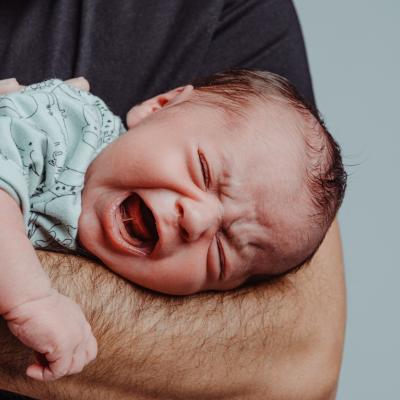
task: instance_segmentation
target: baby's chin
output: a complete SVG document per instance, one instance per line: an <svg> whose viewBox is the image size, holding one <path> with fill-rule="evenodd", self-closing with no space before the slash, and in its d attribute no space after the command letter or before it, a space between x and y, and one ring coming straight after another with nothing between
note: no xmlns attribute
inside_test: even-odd
<svg viewBox="0 0 400 400"><path fill-rule="evenodd" d="M147 289L160 293L167 295L176 296L189 296L208 291L208 289L200 287L197 285L177 286L173 285L166 285L165 282L151 283L145 283L139 285ZM137 282L131 281L135 284Z"/></svg>
<svg viewBox="0 0 400 400"><path fill-rule="evenodd" d="M244 277L231 282L227 281L209 282L180 282L175 278L173 278L169 281L165 279L157 279L157 277L153 279L139 282L136 280L127 277L125 278L147 289L167 295L178 296L186 296L209 292L226 292L240 288L246 283L246 278Z"/></svg>
<svg viewBox="0 0 400 400"><path fill-rule="evenodd" d="M136 263L140 263L144 258L138 258L132 262L128 261L122 264L120 260L116 260L109 258L106 260L102 260L107 266L111 270L134 284L151 291L167 295L176 296L185 296L192 295L209 290L202 282L189 281L180 281L174 276L161 276L157 273L147 274L142 274L142 266ZM157 267L153 268L148 264L149 269L157 270ZM121 265L127 267L122 269Z"/></svg>
<svg viewBox="0 0 400 400"><path fill-rule="evenodd" d="M219 292L226 292L241 288L242 287L247 283L248 276L246 275L247 276L238 277L232 280L220 280L212 283L208 285L208 287L200 291L204 292L208 291Z"/></svg>

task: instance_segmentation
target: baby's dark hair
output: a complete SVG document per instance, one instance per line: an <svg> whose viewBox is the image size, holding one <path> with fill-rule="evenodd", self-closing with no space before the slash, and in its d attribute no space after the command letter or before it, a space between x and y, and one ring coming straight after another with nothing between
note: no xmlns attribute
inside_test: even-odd
<svg viewBox="0 0 400 400"><path fill-rule="evenodd" d="M302 98L295 88L287 79L270 72L234 69L196 80L192 83L197 93L201 95L201 101L212 106L221 108L230 116L234 115L239 116L243 115L250 104L256 99L263 101L279 102L287 105L302 116L308 127L308 134L303 133L306 144L307 153L309 160L306 172L307 186L316 212L311 217L326 232L334 218L342 202L345 192L347 176L342 161L340 148L327 129L324 122L317 109Z"/></svg>

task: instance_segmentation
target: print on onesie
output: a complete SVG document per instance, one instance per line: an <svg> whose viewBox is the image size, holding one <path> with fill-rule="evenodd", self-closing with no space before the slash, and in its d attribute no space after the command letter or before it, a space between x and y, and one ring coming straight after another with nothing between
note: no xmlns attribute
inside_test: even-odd
<svg viewBox="0 0 400 400"><path fill-rule="evenodd" d="M90 93L72 87L59 80L53 79L32 85L19 92L0 96L0 188L8 192L21 206L29 238L35 247L52 250L77 250L76 238L78 221L81 210L81 192L83 188L85 173L90 163L102 149L126 131L119 117L112 114L103 101Z"/></svg>

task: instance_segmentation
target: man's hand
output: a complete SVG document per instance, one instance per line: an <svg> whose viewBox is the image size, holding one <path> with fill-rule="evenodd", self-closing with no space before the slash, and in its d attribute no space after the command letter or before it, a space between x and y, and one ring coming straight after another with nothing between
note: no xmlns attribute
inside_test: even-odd
<svg viewBox="0 0 400 400"><path fill-rule="evenodd" d="M2 95L21 90L26 86L20 85L15 78L6 79L0 80L0 95ZM64 81L68 84L80 90L89 91L90 87L89 82L85 78L81 77L76 77L78 78L74 78Z"/></svg>

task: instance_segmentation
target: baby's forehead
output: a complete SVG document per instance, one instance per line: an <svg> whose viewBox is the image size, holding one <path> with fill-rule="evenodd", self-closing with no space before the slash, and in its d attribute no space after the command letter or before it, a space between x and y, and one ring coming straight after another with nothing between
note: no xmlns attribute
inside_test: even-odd
<svg viewBox="0 0 400 400"><path fill-rule="evenodd" d="M198 120L207 127L207 131L212 135L207 139L214 140L220 139L222 134L225 141L230 141L234 139L240 138L245 141L250 141L256 146L260 141L265 140L275 132L278 136L274 139L284 142L288 139L287 135L281 133L293 131L299 126L298 121L299 116L295 109L286 103L272 100L262 100L249 96L243 95L241 99L234 99L233 102L221 95L209 94L196 94L190 101L185 102L180 106L185 112L189 111L190 117ZM199 137L205 134L199 129L196 133ZM171 115L172 120L175 117Z"/></svg>
<svg viewBox="0 0 400 400"><path fill-rule="evenodd" d="M303 148L305 141L305 137L310 128L306 117L291 106L283 103L267 101L263 102L252 100L241 108L232 110L223 106L216 109L219 116L218 122L221 122L225 128L226 136L226 140L231 140L236 137L251 144L256 147L263 143L270 145L264 148L265 151L269 150L273 143L290 147L298 146L297 149ZM218 123L216 128L219 129Z"/></svg>

